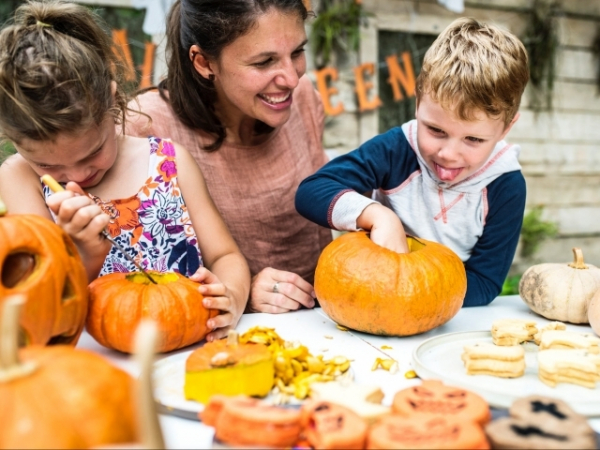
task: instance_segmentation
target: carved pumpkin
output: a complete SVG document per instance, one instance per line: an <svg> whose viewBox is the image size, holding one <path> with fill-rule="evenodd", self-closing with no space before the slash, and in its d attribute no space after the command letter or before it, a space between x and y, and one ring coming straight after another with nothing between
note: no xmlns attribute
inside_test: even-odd
<svg viewBox="0 0 600 450"><path fill-rule="evenodd" d="M318 261L315 276L315 293L323 310L336 322L347 327L372 334L404 336L426 332L449 321L460 310L466 291L466 274L463 263L453 251L441 244L411 237L408 238L410 253L400 254L374 244L365 232L352 232L335 239L324 249Z"/></svg>
<svg viewBox="0 0 600 450"><path fill-rule="evenodd" d="M592 265L585 264L581 249L573 247L574 261L568 264L550 263L535 265L526 270L519 283L519 292L521 297L529 307L533 311L548 319L574 323L588 323L588 303L594 294L600 287L600 269Z"/></svg>
<svg viewBox="0 0 600 450"><path fill-rule="evenodd" d="M491 414L488 404L482 397L468 390L445 385L440 380L425 380L420 384L397 392L393 398L392 409L394 413L409 417L424 413L432 416L436 415L448 417L461 421L473 421L483 426L491 420Z"/></svg>
<svg viewBox="0 0 600 450"><path fill-rule="evenodd" d="M90 301L86 326L88 333L103 346L131 354L133 347L133 336L140 321L144 318L149 318L155 321L159 330L159 341L156 352L166 352L187 346L200 341L211 331L206 325L209 318L214 317L218 314L218 310L206 309L202 303L203 297L198 290L199 284L177 273L167 273L151 272L152 277L158 284L152 284L141 272L115 273L103 276L95 280L89 285Z"/></svg>
<svg viewBox="0 0 600 450"><path fill-rule="evenodd" d="M186 399L191 399L206 404L214 394L233 396L242 394L263 397L267 395L273 387L275 370L271 351L264 344L242 344L238 342L239 337L236 331L230 330L228 338L208 343L192 352L186 361L184 388L184 395Z"/></svg>
<svg viewBox="0 0 600 450"><path fill-rule="evenodd" d="M69 237L60 227L49 220L35 215L5 215L4 204L0 201L0 267L1 272L0 295L0 307L5 299L13 295L22 295L27 299L20 320L22 343L39 345L56 344L76 344L83 329L88 308L87 287L88 281L86 272L77 250Z"/></svg>
<svg viewBox="0 0 600 450"><path fill-rule="evenodd" d="M489 444L481 427L476 423L469 421L464 421L436 416L430 416L426 418L422 416L414 417L406 417L395 415L391 415L381 419L378 423L370 428L367 440L367 449L490 449Z"/></svg>
<svg viewBox="0 0 600 450"><path fill-rule="evenodd" d="M48 347L30 346L17 353L17 329L19 309L14 298L5 302L0 341L0 397L2 406L0 410L0 448L54 448L77 449L114 443L131 442L135 437L135 427L131 394L132 378L97 354L65 345L59 345Z"/></svg>

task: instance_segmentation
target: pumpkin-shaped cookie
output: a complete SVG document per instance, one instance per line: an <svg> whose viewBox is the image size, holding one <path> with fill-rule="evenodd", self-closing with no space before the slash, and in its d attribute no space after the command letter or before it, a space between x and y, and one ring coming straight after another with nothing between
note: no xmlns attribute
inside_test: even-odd
<svg viewBox="0 0 600 450"><path fill-rule="evenodd" d="M300 410L270 405L254 398L238 396L224 401L221 411L218 415L215 427L215 438L219 441L234 447L245 446L288 448L298 441L301 429L300 416Z"/></svg>
<svg viewBox="0 0 600 450"><path fill-rule="evenodd" d="M404 336L426 332L447 322L459 312L463 302L467 285L464 264L452 250L441 244L412 237L408 237L409 253L401 254L384 248L374 243L365 232L352 232L337 238L326 247L319 258L315 274L315 293L324 311L336 322L350 328L372 334Z"/></svg>
<svg viewBox="0 0 600 450"><path fill-rule="evenodd" d="M25 344L43 345L62 344L75 345L84 327L88 308L88 295L87 290L88 280L84 265L75 246L68 235L57 225L50 220L34 215L7 215L4 206L0 198L0 307L4 300L14 295L22 295L26 300L20 319L20 340Z"/></svg>
<svg viewBox="0 0 600 450"><path fill-rule="evenodd" d="M493 448L530 449L593 449L597 448L595 432L587 422L586 418L573 411L566 403L561 400L537 395L517 399L509 409L509 417L503 417L493 421L485 427L485 431L491 443Z"/></svg>
<svg viewBox="0 0 600 450"><path fill-rule="evenodd" d="M238 342L238 334L234 331L230 331L228 338L208 343L192 352L186 361L184 387L184 394L186 399L193 400L206 404L214 394L232 396L245 394L246 395L263 397L267 395L273 387L274 379L274 366L271 352L265 345L252 343L242 344Z"/></svg>
<svg viewBox="0 0 600 450"><path fill-rule="evenodd" d="M488 403L483 398L471 391L456 387L446 385L438 380L424 380L421 385L417 385L397 392L393 398L392 409L393 413L409 417L421 414L434 415L451 418L461 421L473 421L483 426L490 421L491 415Z"/></svg>
<svg viewBox="0 0 600 450"><path fill-rule="evenodd" d="M349 409L331 402L314 400L305 402L301 409L301 420L304 437L313 449L363 449L365 444L368 428L368 422Z"/></svg>
<svg viewBox="0 0 600 450"><path fill-rule="evenodd" d="M489 444L481 427L474 422L457 420L440 416L432 416L422 415L411 417L405 417L393 414L383 418L369 430L367 444L367 449L490 449Z"/></svg>
<svg viewBox="0 0 600 450"><path fill-rule="evenodd" d="M177 273L168 273L150 272L157 284L152 284L140 271L131 273L114 273L97 278L89 285L90 301L86 327L87 331L103 346L128 353L132 353L134 333L142 319L147 318L156 322L159 330L159 341L156 352L166 352L181 348L201 341L210 331L206 325L209 318L214 317L218 314L217 310L205 308L202 303L203 296L198 290L199 284Z"/></svg>

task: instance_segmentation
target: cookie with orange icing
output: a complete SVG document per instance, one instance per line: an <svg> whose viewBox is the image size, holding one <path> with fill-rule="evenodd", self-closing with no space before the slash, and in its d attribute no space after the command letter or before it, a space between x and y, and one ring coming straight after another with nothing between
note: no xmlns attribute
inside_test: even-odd
<svg viewBox="0 0 600 450"><path fill-rule="evenodd" d="M313 449L364 449L368 427L367 421L351 410L343 406L326 401L313 400L305 403L301 409L301 420L303 431L303 436Z"/></svg>
<svg viewBox="0 0 600 450"><path fill-rule="evenodd" d="M392 404L392 413L409 417L421 414L451 418L461 421L472 421L482 426L491 420L491 415L488 403L482 397L475 393L461 388L446 385L439 380L423 380L422 384L401 390L395 394Z"/></svg>
<svg viewBox="0 0 600 450"><path fill-rule="evenodd" d="M215 426L215 438L222 443L232 446L248 446L285 448L290 447L298 441L301 429L300 414L299 410L270 405L258 399L242 396L228 398L223 401L220 411L217 416Z"/></svg>
<svg viewBox="0 0 600 450"><path fill-rule="evenodd" d="M370 429L367 440L367 449L489 449L490 447L482 428L475 422L459 420L442 416L422 415L408 417L392 414L381 419Z"/></svg>

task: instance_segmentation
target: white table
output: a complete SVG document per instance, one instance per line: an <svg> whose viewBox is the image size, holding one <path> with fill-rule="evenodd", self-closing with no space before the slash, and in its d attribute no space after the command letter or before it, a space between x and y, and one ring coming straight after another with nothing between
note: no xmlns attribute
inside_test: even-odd
<svg viewBox="0 0 600 450"><path fill-rule="evenodd" d="M337 328L334 322L319 308L278 315L262 314L244 314L237 328L240 334L257 325L272 327L283 339L291 341L297 340L308 347L312 354L323 354L326 359L338 355L343 355L353 360L351 365L356 383L380 386L386 395L383 402L388 404L396 391L419 383L419 379L406 379L403 374L411 368L412 351L420 344L427 339L434 336L461 331L490 330L493 321L500 318L517 318L534 320L541 325L550 321L531 311L519 296L503 296L496 299L488 307L462 308L457 315L446 324L421 335L406 337L385 337L370 335L353 331L343 331ZM167 447L172 448L210 448L212 444L213 429L198 422L161 414L160 419ZM135 364L129 356L101 347L85 331L76 347L88 349L105 356L113 363L135 376L139 373ZM371 368L376 358L385 358L380 349L383 344L392 348L384 351L399 362L399 370L394 374L381 370L372 371ZM567 330L583 333L592 331L589 326L567 324ZM600 431L600 418L593 418L589 422L596 431ZM164 355L158 355L157 360L178 353L172 352ZM189 351L201 344L178 351Z"/></svg>

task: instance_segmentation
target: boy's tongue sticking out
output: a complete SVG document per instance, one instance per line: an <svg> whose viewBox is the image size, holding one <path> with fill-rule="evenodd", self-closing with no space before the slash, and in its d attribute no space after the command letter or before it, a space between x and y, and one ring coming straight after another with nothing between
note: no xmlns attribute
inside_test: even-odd
<svg viewBox="0 0 600 450"><path fill-rule="evenodd" d="M436 163L434 163L435 170L438 177L441 181L445 181L449 182L454 180L461 172L463 168L448 168L441 166Z"/></svg>

